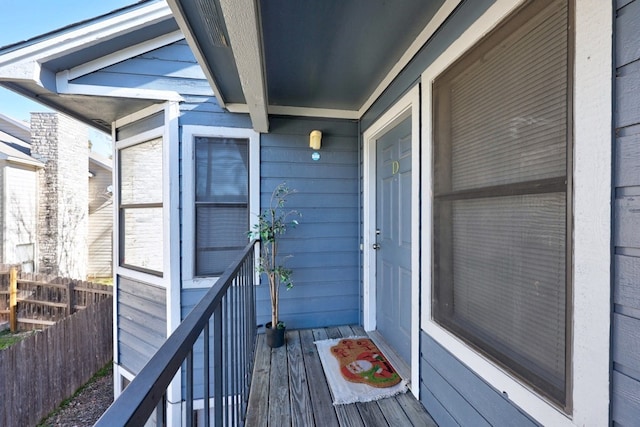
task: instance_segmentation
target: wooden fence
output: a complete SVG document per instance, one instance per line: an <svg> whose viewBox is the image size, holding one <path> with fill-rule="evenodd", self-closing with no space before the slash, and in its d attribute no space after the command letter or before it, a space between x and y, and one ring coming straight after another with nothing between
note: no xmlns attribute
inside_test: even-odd
<svg viewBox="0 0 640 427"><path fill-rule="evenodd" d="M11 330L26 330L39 329L50 326L74 313L78 310L103 300L112 294L112 286L99 284L83 281L30 273L18 273L17 280L12 282L10 272L10 266L0 265L0 321L16 321ZM16 300L13 306L11 302L12 289Z"/></svg>
<svg viewBox="0 0 640 427"><path fill-rule="evenodd" d="M113 352L113 301L111 296L90 306L0 352L0 426L33 426L90 379L94 373L111 360Z"/></svg>

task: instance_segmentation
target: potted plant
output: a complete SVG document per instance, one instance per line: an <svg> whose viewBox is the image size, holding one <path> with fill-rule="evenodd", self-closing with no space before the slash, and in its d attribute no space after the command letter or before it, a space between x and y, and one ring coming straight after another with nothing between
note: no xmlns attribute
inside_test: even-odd
<svg viewBox="0 0 640 427"><path fill-rule="evenodd" d="M292 270L285 266L286 260L293 255L279 255L279 240L289 227L294 227L299 224L296 218L302 216L297 210L287 210L285 206L287 197L297 191L287 187L286 183L281 183L273 190L268 208L264 209L258 217L258 221L249 234L251 238L256 238L260 240L260 255L256 269L267 276L270 291L271 311L271 322L266 323L266 335L267 343L272 349L284 345L285 324L279 318L279 292L282 285L288 290L293 287L292 278Z"/></svg>

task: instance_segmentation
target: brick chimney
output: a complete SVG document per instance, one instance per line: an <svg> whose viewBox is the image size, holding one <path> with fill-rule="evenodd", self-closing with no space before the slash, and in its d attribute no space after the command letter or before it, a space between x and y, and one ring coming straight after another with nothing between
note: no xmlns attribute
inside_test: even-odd
<svg viewBox="0 0 640 427"><path fill-rule="evenodd" d="M88 196L88 128L79 122L59 113L31 113L31 133L32 155L45 163L45 168L39 172L38 253L39 272L73 278L84 279L87 273Z"/></svg>

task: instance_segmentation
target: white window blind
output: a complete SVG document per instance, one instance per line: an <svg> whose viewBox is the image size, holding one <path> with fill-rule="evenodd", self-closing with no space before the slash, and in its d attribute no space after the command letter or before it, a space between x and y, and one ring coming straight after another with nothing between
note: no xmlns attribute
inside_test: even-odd
<svg viewBox="0 0 640 427"><path fill-rule="evenodd" d="M195 141L196 229L196 252L195 267L196 277L220 275L230 264L247 243L247 233L249 229L248 197L249 193L249 168L248 139L243 139L208 137L196 137Z"/></svg>

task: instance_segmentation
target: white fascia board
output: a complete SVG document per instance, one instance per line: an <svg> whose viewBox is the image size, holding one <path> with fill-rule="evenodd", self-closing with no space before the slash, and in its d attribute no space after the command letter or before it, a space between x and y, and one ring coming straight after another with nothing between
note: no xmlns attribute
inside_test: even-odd
<svg viewBox="0 0 640 427"><path fill-rule="evenodd" d="M269 106L268 109L269 114L288 115L294 116L311 117L331 118L342 119L352 119L356 120L360 118L359 112L354 110L325 109L321 108L298 107L282 106Z"/></svg>
<svg viewBox="0 0 640 427"><path fill-rule="evenodd" d="M30 159L8 155L0 153L0 159L5 160L9 162L17 164L30 166L38 168L43 168L44 164L39 161L34 159Z"/></svg>
<svg viewBox="0 0 640 427"><path fill-rule="evenodd" d="M173 13L174 18L182 32L197 61L200 65L213 91L219 105L223 108L225 108L225 102L214 75L209 67L204 55L201 50L198 42L193 33L191 26L185 18L183 10L177 0L166 0Z"/></svg>
<svg viewBox="0 0 640 427"><path fill-rule="evenodd" d="M14 138L4 138L4 136L0 142L0 160L3 160L17 164L32 166L39 168L44 167L44 163L40 161L36 158L29 155L7 144L14 144L13 140L20 141ZM4 133L0 131L0 135L4 135Z"/></svg>
<svg viewBox="0 0 640 427"><path fill-rule="evenodd" d="M97 96L134 99L144 99L164 101L173 101L180 102L185 100L178 92L165 90L161 90L130 88L77 84L70 84L65 76L66 72L60 72L57 77L57 94Z"/></svg>
<svg viewBox="0 0 640 427"><path fill-rule="evenodd" d="M8 116L1 113L0 114L0 122L4 122L8 123L13 126L18 128L23 131L27 133L30 133L30 124L26 122L19 120L13 118Z"/></svg>
<svg viewBox="0 0 640 427"><path fill-rule="evenodd" d="M0 76L4 81L15 82L19 82L30 81L43 88L51 92L55 92L56 88L55 87L56 78L54 74L42 67L40 63L34 60L17 63L12 63L5 66L0 66Z"/></svg>
<svg viewBox="0 0 640 427"><path fill-rule="evenodd" d="M255 0L221 0L220 3L232 47L232 50L238 71L242 88L249 111L254 130L258 132L268 132L267 93L267 87L263 54L262 32L258 8Z"/></svg>
<svg viewBox="0 0 640 427"><path fill-rule="evenodd" d="M69 31L33 44L0 55L0 70L10 64L33 61L43 63L49 60L57 58L73 52L79 49L94 45L132 31L164 20L171 16L172 12L164 2L159 2L119 15L104 20L88 26L82 26L75 30Z"/></svg>
<svg viewBox="0 0 640 427"><path fill-rule="evenodd" d="M31 146L29 142L20 139L4 131L0 130L0 141L18 145L24 148L25 148L29 149Z"/></svg>
<svg viewBox="0 0 640 427"><path fill-rule="evenodd" d="M361 107L359 111L358 117L362 117L384 91L408 64L418 52L428 41L449 16L461 2L463 0L447 0L440 8L418 36L394 66L380 83L374 91Z"/></svg>
<svg viewBox="0 0 640 427"><path fill-rule="evenodd" d="M303 107L291 106L278 106L270 105L266 108L269 114L306 117L328 118L343 119L356 120L360 118L359 112L354 110L348 110L330 109ZM229 112L236 113L249 113L249 107L245 104L232 103L234 104L227 104L226 107Z"/></svg>
<svg viewBox="0 0 640 427"><path fill-rule="evenodd" d="M67 76L69 81L121 62L144 54L156 49L166 46L170 44L184 39L184 36L180 30L172 32L133 46L126 48L114 53L80 65L69 70Z"/></svg>

